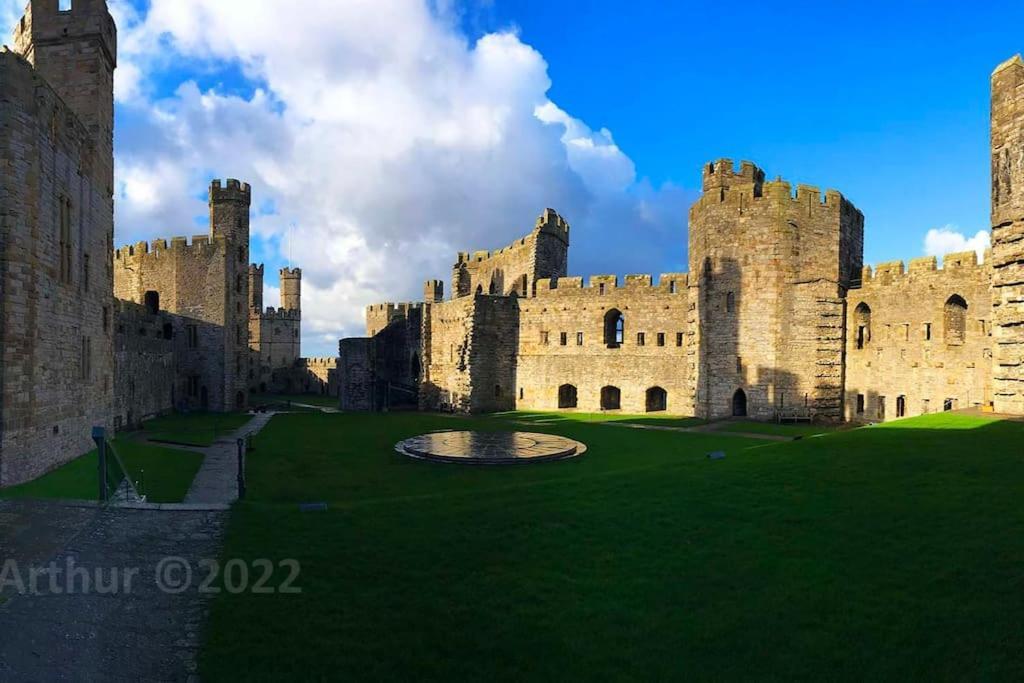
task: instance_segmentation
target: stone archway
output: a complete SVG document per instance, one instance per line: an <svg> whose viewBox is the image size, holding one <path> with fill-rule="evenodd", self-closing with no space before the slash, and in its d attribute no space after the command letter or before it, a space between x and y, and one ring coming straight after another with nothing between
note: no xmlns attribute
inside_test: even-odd
<svg viewBox="0 0 1024 683"><path fill-rule="evenodd" d="M737 389L732 398L732 416L737 417L747 417L747 397L743 389Z"/></svg>

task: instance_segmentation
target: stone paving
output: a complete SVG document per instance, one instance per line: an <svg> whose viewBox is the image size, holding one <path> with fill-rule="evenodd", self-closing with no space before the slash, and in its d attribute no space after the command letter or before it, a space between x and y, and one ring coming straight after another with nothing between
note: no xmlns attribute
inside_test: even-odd
<svg viewBox="0 0 1024 683"><path fill-rule="evenodd" d="M204 461L185 498L185 504L224 503L232 503L238 498L237 477L237 445L236 440L256 433L262 429L276 413L269 412L256 414L249 422L238 430L218 440L210 446L199 450L204 454Z"/></svg>
<svg viewBox="0 0 1024 683"><path fill-rule="evenodd" d="M0 681L82 681L195 680L202 627L212 595L200 593L199 584L210 572L200 561L219 559L229 506L237 497L235 439L260 431L274 414L257 414L248 424L202 451L206 458L183 504L102 507L89 503L65 503L50 501L0 500ZM163 591L156 577L164 558L181 558L192 572L189 588L177 594ZM44 572L32 590L32 570ZM67 582L72 569L76 579ZM106 590L98 591L98 579Z"/></svg>
<svg viewBox="0 0 1024 683"><path fill-rule="evenodd" d="M115 680L186 680L196 672L201 628L210 596L199 594L200 559L218 559L227 512L133 510L75 506L36 501L0 501L0 528L3 540L0 556L5 568L4 582L9 585L15 576L31 591L31 570L56 565L56 590L50 584L49 575L37 583L38 593L19 594L10 588L3 594L6 599L0 607L0 681ZM194 571L192 587L179 595L160 591L155 572L163 557L182 557ZM99 593L97 577L114 591ZM77 572L75 580L68 584L69 568Z"/></svg>

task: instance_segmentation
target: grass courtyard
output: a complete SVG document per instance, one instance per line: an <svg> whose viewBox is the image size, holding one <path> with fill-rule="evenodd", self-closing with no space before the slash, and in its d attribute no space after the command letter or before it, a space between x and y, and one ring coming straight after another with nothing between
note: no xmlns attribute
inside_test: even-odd
<svg viewBox="0 0 1024 683"><path fill-rule="evenodd" d="M946 413L783 443L703 433L613 428L585 419L522 421L523 413L474 419L421 414L355 415L310 413L278 416L257 436L249 461L249 498L233 510L223 558L293 558L301 562L300 595L219 594L214 602L200 662L204 678L403 679L716 679L869 678L1018 679L1024 676L1024 632L1018 624L1024 597L1023 424ZM526 429L566 435L589 444L582 459L511 468L473 468L409 460L391 450L396 440L433 430L463 428L486 430ZM301 512L298 502L328 501L327 512ZM724 460L705 459L711 449L728 453Z"/></svg>
<svg viewBox="0 0 1024 683"><path fill-rule="evenodd" d="M191 413L176 413L154 418L142 424L146 437L153 441L182 445L203 447L211 445L219 438L227 435L245 425L253 417L247 413L238 413L195 412Z"/></svg>

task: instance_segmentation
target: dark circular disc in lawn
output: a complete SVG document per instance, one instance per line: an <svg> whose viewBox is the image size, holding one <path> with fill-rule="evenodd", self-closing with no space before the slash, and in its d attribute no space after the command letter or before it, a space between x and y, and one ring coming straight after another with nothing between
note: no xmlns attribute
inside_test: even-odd
<svg viewBox="0 0 1024 683"><path fill-rule="evenodd" d="M410 438L396 444L397 451L411 457L441 462L490 465L520 464L534 462L566 459L580 455L586 450L586 444L557 435L523 432L497 432L447 431L426 434Z"/></svg>

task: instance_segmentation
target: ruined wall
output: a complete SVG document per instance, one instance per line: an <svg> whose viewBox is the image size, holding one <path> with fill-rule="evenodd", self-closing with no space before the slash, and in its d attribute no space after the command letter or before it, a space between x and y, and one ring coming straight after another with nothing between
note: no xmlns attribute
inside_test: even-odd
<svg viewBox="0 0 1024 683"><path fill-rule="evenodd" d="M0 487L32 479L91 449L91 426L113 427L113 306L110 264L113 224L111 131L113 126L112 78L115 61L115 30L104 3L83 4L72 13L57 13L56 0L31 2L25 21L17 27L14 44L21 55L0 50L0 154L5 162L0 178L0 332L3 349L0 378Z"/></svg>
<svg viewBox="0 0 1024 683"><path fill-rule="evenodd" d="M537 279L562 277L566 275L569 240L569 224L552 209L548 209L538 218L532 233L497 251L459 252L452 274L452 297L457 298L475 293L481 294L532 296L533 284Z"/></svg>
<svg viewBox="0 0 1024 683"><path fill-rule="evenodd" d="M114 254L114 293L117 298L145 305L150 291L159 297L159 307L191 322L176 323L176 330L188 339L180 369L179 384L187 389L180 395L188 408L230 410L245 407L249 378L250 351L249 346L250 319L249 315L248 218L250 191L249 185L229 178L225 187L216 179L210 186L211 229L208 235L195 236L190 244L185 237L173 237L169 244L163 239L120 248Z"/></svg>
<svg viewBox="0 0 1024 683"><path fill-rule="evenodd" d="M619 286L616 276L594 276L585 288L580 277L538 281L536 298L520 302L520 326L518 350L516 407L520 409L574 409L590 412L602 411L602 387L611 386L619 389L620 409L629 413L662 412L683 415L693 415L693 397L689 387L685 342L689 301L687 274L664 274L656 286L649 275L627 276L624 288ZM606 317L618 311L623 315L622 342L610 345L606 335ZM664 390L663 401L656 396L658 388ZM575 406L569 399L576 395Z"/></svg>
<svg viewBox="0 0 1024 683"><path fill-rule="evenodd" d="M515 404L515 378L519 323L519 299L515 297L473 295L431 305L423 326L423 372L420 390L420 406L425 409L465 412L487 412L512 409Z"/></svg>
<svg viewBox="0 0 1024 683"><path fill-rule="evenodd" d="M908 271L900 261L864 268L861 287L848 292L845 417L852 421L879 421L951 409L988 405L992 398L991 266L978 263L974 251L947 255L940 271L934 257L911 260Z"/></svg>
<svg viewBox="0 0 1024 683"><path fill-rule="evenodd" d="M343 339L339 341L338 375L339 381L340 406L343 411L369 411L378 409L377 394L377 384L374 374L374 356L372 339L365 337Z"/></svg>
<svg viewBox="0 0 1024 683"><path fill-rule="evenodd" d="M150 417L172 411L177 401L177 368L173 335L173 316L165 312L153 312L145 306L118 300L115 307L114 364L115 403L113 420L115 429L134 427Z"/></svg>
<svg viewBox="0 0 1024 683"><path fill-rule="evenodd" d="M997 67L991 78L992 245L994 369L994 406L997 413L1024 414L1024 63L1018 55Z"/></svg>
<svg viewBox="0 0 1024 683"><path fill-rule="evenodd" d="M815 186L799 185L794 196L787 181L764 181L764 172L747 161L735 172L731 160L723 159L704 167L704 195L691 207L689 245L691 300L695 308L690 356L694 359L690 375L697 416L720 417L741 413L768 420L780 413L810 414L839 419L842 411L843 361L843 295L860 272L863 244L863 215L834 189L821 193Z"/></svg>

